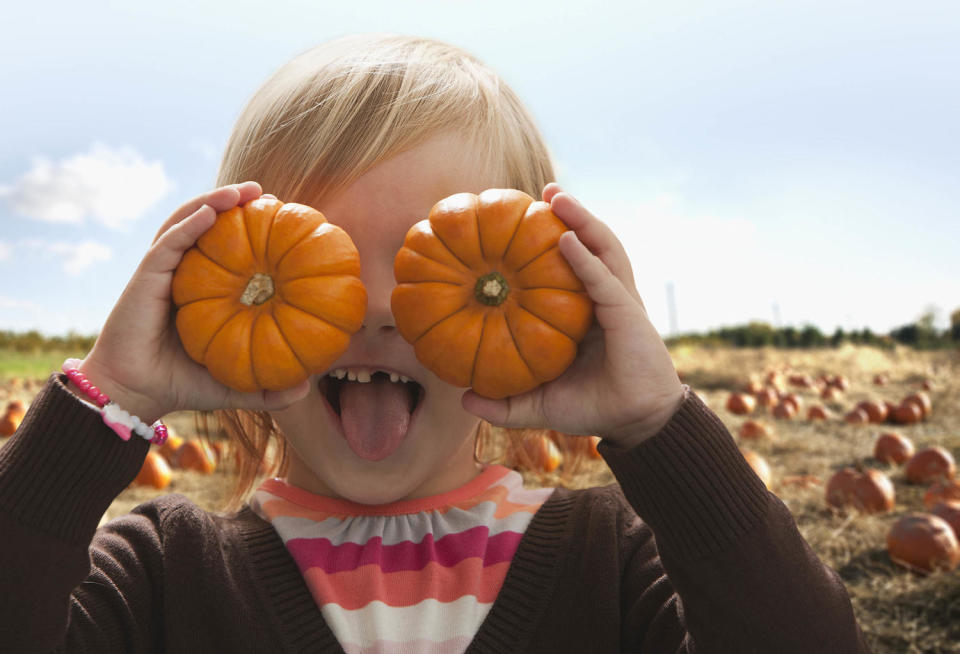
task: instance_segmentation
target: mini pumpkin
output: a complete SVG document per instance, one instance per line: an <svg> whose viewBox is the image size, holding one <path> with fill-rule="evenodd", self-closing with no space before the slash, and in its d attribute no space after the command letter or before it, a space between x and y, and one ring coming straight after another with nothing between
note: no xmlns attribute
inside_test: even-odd
<svg viewBox="0 0 960 654"><path fill-rule="evenodd" d="M295 386L309 376L323 371L348 347L350 336L360 328L366 307L366 291L360 279L359 252L345 231L327 222L320 212L308 206L262 197L219 214L213 226L185 254L175 272L172 285L173 302L178 306L176 325L183 347L191 358L205 366L216 380L239 391L278 390Z"/></svg>
<svg viewBox="0 0 960 654"><path fill-rule="evenodd" d="M480 194L460 193L441 200L431 209L428 218L413 225L395 259L394 271L397 284L390 300L398 331L413 346L418 360L440 378L453 385L471 388L481 396L497 399L526 392L561 375L573 361L579 344L593 321L593 303L556 244L567 228L545 204L518 190L490 189Z"/></svg>

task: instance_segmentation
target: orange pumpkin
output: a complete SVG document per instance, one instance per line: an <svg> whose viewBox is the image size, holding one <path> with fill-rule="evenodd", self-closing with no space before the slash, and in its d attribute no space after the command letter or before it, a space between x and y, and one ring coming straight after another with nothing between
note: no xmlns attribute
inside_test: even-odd
<svg viewBox="0 0 960 654"><path fill-rule="evenodd" d="M953 478L956 470L955 462L951 453L944 448L937 446L932 446L919 451L908 460L905 469L905 475L908 483L920 484L933 483L941 480Z"/></svg>
<svg viewBox="0 0 960 654"><path fill-rule="evenodd" d="M205 366L216 380L239 391L278 390L295 386L309 376L323 371L347 348L351 334L360 329L366 306L366 291L360 279L359 252L345 231L327 222L322 213L304 205L262 197L219 214L214 225L186 252L175 272L172 285L173 302L179 307L175 323L184 348L191 358Z"/></svg>
<svg viewBox="0 0 960 654"><path fill-rule="evenodd" d="M776 390L772 388L766 388L755 394L756 401L760 406L767 407L773 407L777 405L779 401L779 396Z"/></svg>
<svg viewBox="0 0 960 654"><path fill-rule="evenodd" d="M891 417L895 423L902 425L911 425L916 422L923 420L923 408L920 404L912 402L902 402L893 410L893 414Z"/></svg>
<svg viewBox="0 0 960 654"><path fill-rule="evenodd" d="M773 436L772 430L765 424L761 422L753 420L748 420L744 422L739 431L739 435L742 439L751 440L762 440Z"/></svg>
<svg viewBox="0 0 960 654"><path fill-rule="evenodd" d="M206 474L212 473L216 467L216 456L212 450L198 440L188 440L181 445L176 454L176 466L185 470L192 470Z"/></svg>
<svg viewBox="0 0 960 654"><path fill-rule="evenodd" d="M875 443L874 452L874 458L880 461L888 463L901 464L910 459L915 453L915 448L912 442L907 438L899 434L891 432L880 434Z"/></svg>
<svg viewBox="0 0 960 654"><path fill-rule="evenodd" d="M950 525L940 517L931 514L913 513L902 517L893 526L887 536L888 553L893 561L916 571L924 573L940 570L953 570L960 562L960 544Z"/></svg>
<svg viewBox="0 0 960 654"><path fill-rule="evenodd" d="M869 423L882 423L886 421L888 412L886 404L881 401L869 400L865 400L858 403L855 407L863 410L868 416Z"/></svg>
<svg viewBox="0 0 960 654"><path fill-rule="evenodd" d="M172 432L172 428L168 424L168 437L164 444L157 447L157 452L161 455L173 466L176 461L176 453L184 442L184 438Z"/></svg>
<svg viewBox="0 0 960 654"><path fill-rule="evenodd" d="M908 396L903 399L903 404L914 403L919 406L922 412L922 418L924 419L928 418L932 411L932 403L928 394L921 391L919 391Z"/></svg>
<svg viewBox="0 0 960 654"><path fill-rule="evenodd" d="M149 451L143 463L140 471L131 485L138 486L151 486L158 490L164 490L169 484L172 477L172 472L166 459L155 451Z"/></svg>
<svg viewBox="0 0 960 654"><path fill-rule="evenodd" d="M511 441L508 447L505 464L516 469L545 473L553 472L558 468L562 460L562 456L556 444L548 433L532 430L524 434L519 443Z"/></svg>
<svg viewBox="0 0 960 654"><path fill-rule="evenodd" d="M960 540L960 501L954 501L948 500L936 503L930 510L931 514L940 517L950 525L955 535Z"/></svg>
<svg viewBox="0 0 960 654"><path fill-rule="evenodd" d="M23 402L19 400L14 400L9 402L4 413L0 418L0 437L7 437L13 435L16 431L21 423L25 415L25 408Z"/></svg>
<svg viewBox="0 0 960 654"><path fill-rule="evenodd" d="M895 495L894 486L888 477L878 470L868 469L861 471L849 467L838 471L828 480L826 490L826 501L829 506L839 509L847 507L853 507L864 513L877 513L889 511L893 508Z"/></svg>
<svg viewBox="0 0 960 654"><path fill-rule="evenodd" d="M811 421L822 420L827 420L830 416L827 410L821 405L814 405L809 408L807 414L807 420Z"/></svg>
<svg viewBox="0 0 960 654"><path fill-rule="evenodd" d="M844 421L849 424L865 424L869 422L869 415L861 408L856 408L848 412L844 417Z"/></svg>
<svg viewBox="0 0 960 654"><path fill-rule="evenodd" d="M742 450L743 457L768 489L771 487L772 479L772 475L770 467L764 457L751 450Z"/></svg>
<svg viewBox="0 0 960 654"><path fill-rule="evenodd" d="M782 401L773 408L773 416L779 420L791 420L797 413L797 403L786 401Z"/></svg>
<svg viewBox="0 0 960 654"><path fill-rule="evenodd" d="M925 507L930 508L939 502L950 501L960 501L960 481L953 479L940 481L934 484L924 493L923 502Z"/></svg>
<svg viewBox="0 0 960 654"><path fill-rule="evenodd" d="M439 201L431 210L428 218L413 225L395 259L394 271L397 284L390 298L398 332L413 346L418 360L443 380L456 386L469 387L482 396L497 399L526 392L561 375L573 361L579 344L593 321L593 303L556 244L567 228L550 210L550 205L517 190L491 189L477 195L462 192Z"/></svg>
<svg viewBox="0 0 960 654"><path fill-rule="evenodd" d="M734 414L741 415L752 413L756 406L756 400L753 396L742 393L735 392L729 396L725 406L727 410Z"/></svg>

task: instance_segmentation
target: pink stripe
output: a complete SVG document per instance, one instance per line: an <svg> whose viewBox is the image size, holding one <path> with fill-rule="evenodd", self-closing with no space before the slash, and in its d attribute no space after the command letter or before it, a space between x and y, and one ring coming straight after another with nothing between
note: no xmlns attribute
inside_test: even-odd
<svg viewBox="0 0 960 654"><path fill-rule="evenodd" d="M379 601L391 607L410 607L431 599L443 603L450 603L469 595L475 597L477 602L484 604L492 604L498 596L511 562L503 562L483 568L479 559L472 557L449 569L432 562L420 571L406 571L384 574L375 565L363 566L354 571L344 572L329 575L315 568L303 573L308 587L318 606L336 604L345 610L352 611L364 608L373 601Z"/></svg>
<svg viewBox="0 0 960 654"><path fill-rule="evenodd" d="M327 538L305 539L292 539L285 544L303 573L310 568L320 568L328 574L351 570L364 565L375 564L385 573L407 570L419 570L432 560L450 568L466 558L481 557L485 566L511 560L523 535L509 530L488 538L487 526L479 526L460 533L447 535L434 543L433 536L428 534L420 543L406 542L384 546L380 537L371 538L366 544L346 543L335 547Z"/></svg>
<svg viewBox="0 0 960 654"><path fill-rule="evenodd" d="M458 636L439 643L429 640L422 639L407 641L377 640L365 648L353 643L343 643L342 646L347 654L410 654L414 652L429 652L433 654L458 654L464 652L472 640L472 637L464 636Z"/></svg>

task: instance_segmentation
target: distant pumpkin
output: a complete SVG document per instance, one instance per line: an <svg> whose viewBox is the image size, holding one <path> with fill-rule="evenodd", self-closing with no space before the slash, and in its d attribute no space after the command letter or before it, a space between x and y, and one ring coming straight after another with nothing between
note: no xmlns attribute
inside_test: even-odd
<svg viewBox="0 0 960 654"><path fill-rule="evenodd" d="M897 521L888 532L887 539L888 552L892 561L921 573L927 573L939 570L951 571L960 563L960 544L950 525L942 518L935 515L922 513L912 513L904 516Z"/></svg>
<svg viewBox="0 0 960 654"><path fill-rule="evenodd" d="M905 475L908 482L916 484L925 484L953 478L956 471L955 461L951 453L943 447L935 446L920 450L909 459L905 468Z"/></svg>
<svg viewBox="0 0 960 654"><path fill-rule="evenodd" d="M569 228L551 212L550 205L517 190L492 188L480 194L460 193L443 199L432 208L428 217L412 226L393 262L396 285L390 300L399 333L412 345L419 362L453 386L470 387L481 396L497 399L523 393L560 376L574 360L578 346L593 322L593 304L580 281L557 248L559 238Z"/></svg>

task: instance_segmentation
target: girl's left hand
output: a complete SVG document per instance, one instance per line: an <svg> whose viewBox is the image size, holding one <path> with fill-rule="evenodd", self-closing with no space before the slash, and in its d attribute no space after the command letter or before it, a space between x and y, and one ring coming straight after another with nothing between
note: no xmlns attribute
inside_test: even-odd
<svg viewBox="0 0 960 654"><path fill-rule="evenodd" d="M554 182L544 188L542 198L570 229L559 239L559 248L595 304L595 323L579 346L575 360L561 376L526 393L498 400L484 398L469 390L463 396L462 403L466 410L498 426L553 429L564 433L598 435L623 447L631 447L657 433L675 412L683 396L683 389L665 344L651 323L636 287L630 262L622 245L609 227L594 216Z"/></svg>

